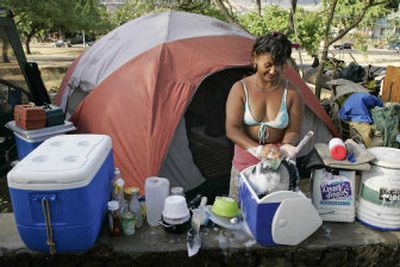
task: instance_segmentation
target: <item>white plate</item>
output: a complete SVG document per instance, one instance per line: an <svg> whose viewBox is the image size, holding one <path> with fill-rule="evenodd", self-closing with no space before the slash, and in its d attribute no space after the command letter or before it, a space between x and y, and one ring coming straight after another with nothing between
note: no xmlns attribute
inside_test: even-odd
<svg viewBox="0 0 400 267"><path fill-rule="evenodd" d="M242 220L236 223L232 223L230 218L225 217L214 214L211 210L212 206L211 205L207 205L205 208L205 210L211 221L220 226L231 230L242 230L243 228L243 222Z"/></svg>

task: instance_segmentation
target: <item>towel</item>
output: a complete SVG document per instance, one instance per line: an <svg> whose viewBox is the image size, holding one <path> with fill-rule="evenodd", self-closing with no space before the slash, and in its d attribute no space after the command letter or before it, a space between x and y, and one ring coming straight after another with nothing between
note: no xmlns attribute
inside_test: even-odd
<svg viewBox="0 0 400 267"><path fill-rule="evenodd" d="M365 171L369 171L371 167L369 162L375 159L375 156L369 152L364 148L363 148L352 139L346 139L345 143L348 153L351 157L351 161L348 159L340 161L333 159L330 155L329 148L327 144L322 143L318 143L314 146L317 152L321 158L325 166L333 168L344 169Z"/></svg>

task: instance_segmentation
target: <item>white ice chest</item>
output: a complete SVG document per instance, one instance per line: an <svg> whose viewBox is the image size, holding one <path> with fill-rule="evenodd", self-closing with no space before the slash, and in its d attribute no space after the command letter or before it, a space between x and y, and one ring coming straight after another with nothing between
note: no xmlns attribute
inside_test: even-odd
<svg viewBox="0 0 400 267"><path fill-rule="evenodd" d="M17 164L8 174L8 184L18 231L25 244L32 250L48 252L50 250L47 244L48 237L44 215L47 209L51 222L51 229L56 252L78 252L88 250L95 242L99 234L106 210L106 205L111 193L111 184L114 168L111 138L105 135L82 134L80 135L61 135L49 138ZM49 209L44 205L49 204Z"/></svg>
<svg viewBox="0 0 400 267"><path fill-rule="evenodd" d="M288 191L279 191L273 192L260 199L251 186L247 177L251 173L253 166L241 171L241 184L239 188L239 200L243 216L248 228L256 241L260 244L265 246L286 245L297 245L308 237L313 233L322 225L322 221L318 213L312 204L310 199L298 192Z"/></svg>

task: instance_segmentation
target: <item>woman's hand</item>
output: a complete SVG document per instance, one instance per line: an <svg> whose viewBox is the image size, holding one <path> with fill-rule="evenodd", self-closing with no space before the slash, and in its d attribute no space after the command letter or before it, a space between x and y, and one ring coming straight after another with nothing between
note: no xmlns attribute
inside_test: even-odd
<svg viewBox="0 0 400 267"><path fill-rule="evenodd" d="M286 157L290 157L290 158L297 154L298 152L298 151L297 147L294 146L290 144L282 144L284 145L280 146L280 149L282 152Z"/></svg>
<svg viewBox="0 0 400 267"><path fill-rule="evenodd" d="M274 160L282 158L283 155L282 154L279 148L275 145L271 144L266 144L268 145L264 145L261 154L261 158L267 160Z"/></svg>
<svg viewBox="0 0 400 267"><path fill-rule="evenodd" d="M261 160L274 160L282 158L283 155L278 147L272 144L268 144L266 145L260 145L256 147L251 147L247 149L248 152L257 158Z"/></svg>

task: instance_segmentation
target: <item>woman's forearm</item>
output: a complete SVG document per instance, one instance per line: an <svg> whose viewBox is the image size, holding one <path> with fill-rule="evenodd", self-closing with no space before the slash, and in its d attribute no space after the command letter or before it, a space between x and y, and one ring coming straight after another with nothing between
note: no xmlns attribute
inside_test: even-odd
<svg viewBox="0 0 400 267"><path fill-rule="evenodd" d="M298 144L300 137L300 133L296 132L286 132L282 141L282 144L289 144L294 145L294 146Z"/></svg>
<svg viewBox="0 0 400 267"><path fill-rule="evenodd" d="M228 127L226 130L226 134L229 139L237 145L244 149L247 149L251 147L255 147L258 146L258 143L252 139L245 133L243 128L235 126L233 127Z"/></svg>

